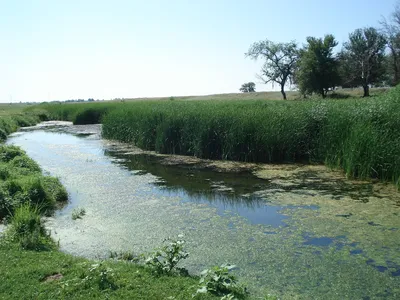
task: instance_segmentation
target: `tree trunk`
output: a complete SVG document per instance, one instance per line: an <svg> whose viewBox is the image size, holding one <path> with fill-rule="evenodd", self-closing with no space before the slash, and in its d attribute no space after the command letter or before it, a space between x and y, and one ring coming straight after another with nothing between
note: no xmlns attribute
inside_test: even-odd
<svg viewBox="0 0 400 300"><path fill-rule="evenodd" d="M321 89L320 93L323 99L325 99L326 98L326 94L324 89Z"/></svg>
<svg viewBox="0 0 400 300"><path fill-rule="evenodd" d="M363 97L368 97L370 96L369 91L369 85L367 84L365 85L363 85L363 89L364 93Z"/></svg>
<svg viewBox="0 0 400 300"><path fill-rule="evenodd" d="M286 94L284 90L284 85L281 85L281 93L282 95L284 100L287 100Z"/></svg>
<svg viewBox="0 0 400 300"><path fill-rule="evenodd" d="M393 64L394 76L394 80L393 84L394 86L398 84L400 80L398 64L398 57L395 51L393 50L392 49Z"/></svg>

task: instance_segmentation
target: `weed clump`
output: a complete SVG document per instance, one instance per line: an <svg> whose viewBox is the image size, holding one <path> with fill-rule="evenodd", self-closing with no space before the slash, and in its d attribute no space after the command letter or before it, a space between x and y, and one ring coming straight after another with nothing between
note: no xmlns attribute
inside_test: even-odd
<svg viewBox="0 0 400 300"><path fill-rule="evenodd" d="M225 264L220 266L214 266L213 268L202 271L201 274L199 284L199 288L194 296L200 294L210 293L219 296L224 298L222 299L244 299L248 293L245 287L239 284L238 283L236 277L232 274L228 272L237 266L233 265Z"/></svg>
<svg viewBox="0 0 400 300"><path fill-rule="evenodd" d="M15 243L25 250L46 250L55 248L55 244L50 237L49 233L46 230L40 214L40 210L37 208L28 204L25 204L18 207L15 211L10 220L10 222L6 232L6 240Z"/></svg>
<svg viewBox="0 0 400 300"><path fill-rule="evenodd" d="M75 220L80 219L86 214L86 210L83 208L77 208L73 210L72 215L72 219Z"/></svg>
<svg viewBox="0 0 400 300"><path fill-rule="evenodd" d="M189 253L183 250L185 242L182 235L179 235L177 240L169 238L165 239L163 243L168 243L161 247L150 254L145 260L145 265L152 267L157 274L168 274L177 273L182 275L186 275L188 274L187 270L183 268L177 267L178 263L189 257Z"/></svg>

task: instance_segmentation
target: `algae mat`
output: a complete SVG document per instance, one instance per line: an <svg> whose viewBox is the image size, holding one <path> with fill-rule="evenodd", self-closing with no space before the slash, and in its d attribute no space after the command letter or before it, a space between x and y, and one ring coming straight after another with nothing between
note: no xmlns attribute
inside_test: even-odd
<svg viewBox="0 0 400 300"><path fill-rule="evenodd" d="M84 127L68 127L69 134L41 130L20 133L10 138L9 142L19 145L48 172L60 178L70 193L71 202L48 221L48 226L64 251L89 257L106 257L110 251L131 250L137 253L147 252L158 246L165 237L185 234L190 255L185 264L190 271L196 273L207 267L228 262L238 265L235 272L257 298L268 293L277 295L282 299L398 299L400 295L400 249L399 194L392 186L347 180L339 173L317 166L251 166L256 176L230 173L206 171L179 162L179 166L164 165L158 160L141 156L128 147L100 139L96 127L86 131ZM78 206L86 209L86 216L74 222L71 217L72 210Z"/></svg>

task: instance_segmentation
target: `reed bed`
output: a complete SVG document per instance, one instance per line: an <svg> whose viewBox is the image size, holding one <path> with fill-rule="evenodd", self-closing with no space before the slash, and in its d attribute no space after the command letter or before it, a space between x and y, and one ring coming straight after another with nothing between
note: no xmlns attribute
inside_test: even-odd
<svg viewBox="0 0 400 300"><path fill-rule="evenodd" d="M368 99L355 98L343 100L273 101L157 101L115 102L42 105L42 109L47 110L52 118L63 120L70 120L79 124L103 122L103 137L133 144L143 149L152 150L162 153L189 155L202 158L267 163L324 163L331 167L342 168L349 177L364 178L376 178L387 181L391 181L400 186L400 87L376 97Z"/></svg>

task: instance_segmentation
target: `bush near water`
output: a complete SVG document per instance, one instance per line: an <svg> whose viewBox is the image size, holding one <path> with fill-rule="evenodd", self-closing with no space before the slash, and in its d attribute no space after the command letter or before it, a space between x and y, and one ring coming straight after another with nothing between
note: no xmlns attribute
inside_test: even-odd
<svg viewBox="0 0 400 300"><path fill-rule="evenodd" d="M396 87L385 94L372 98L336 100L280 101L168 101L114 102L83 104L44 104L41 108L47 110L51 118L73 121L80 124L84 123L103 122L103 137L130 143L147 150L154 150L162 153L190 155L208 159L218 159L266 163L324 163L331 167L342 168L349 177L364 178L375 178L396 183L399 187L400 169L400 87Z"/></svg>

